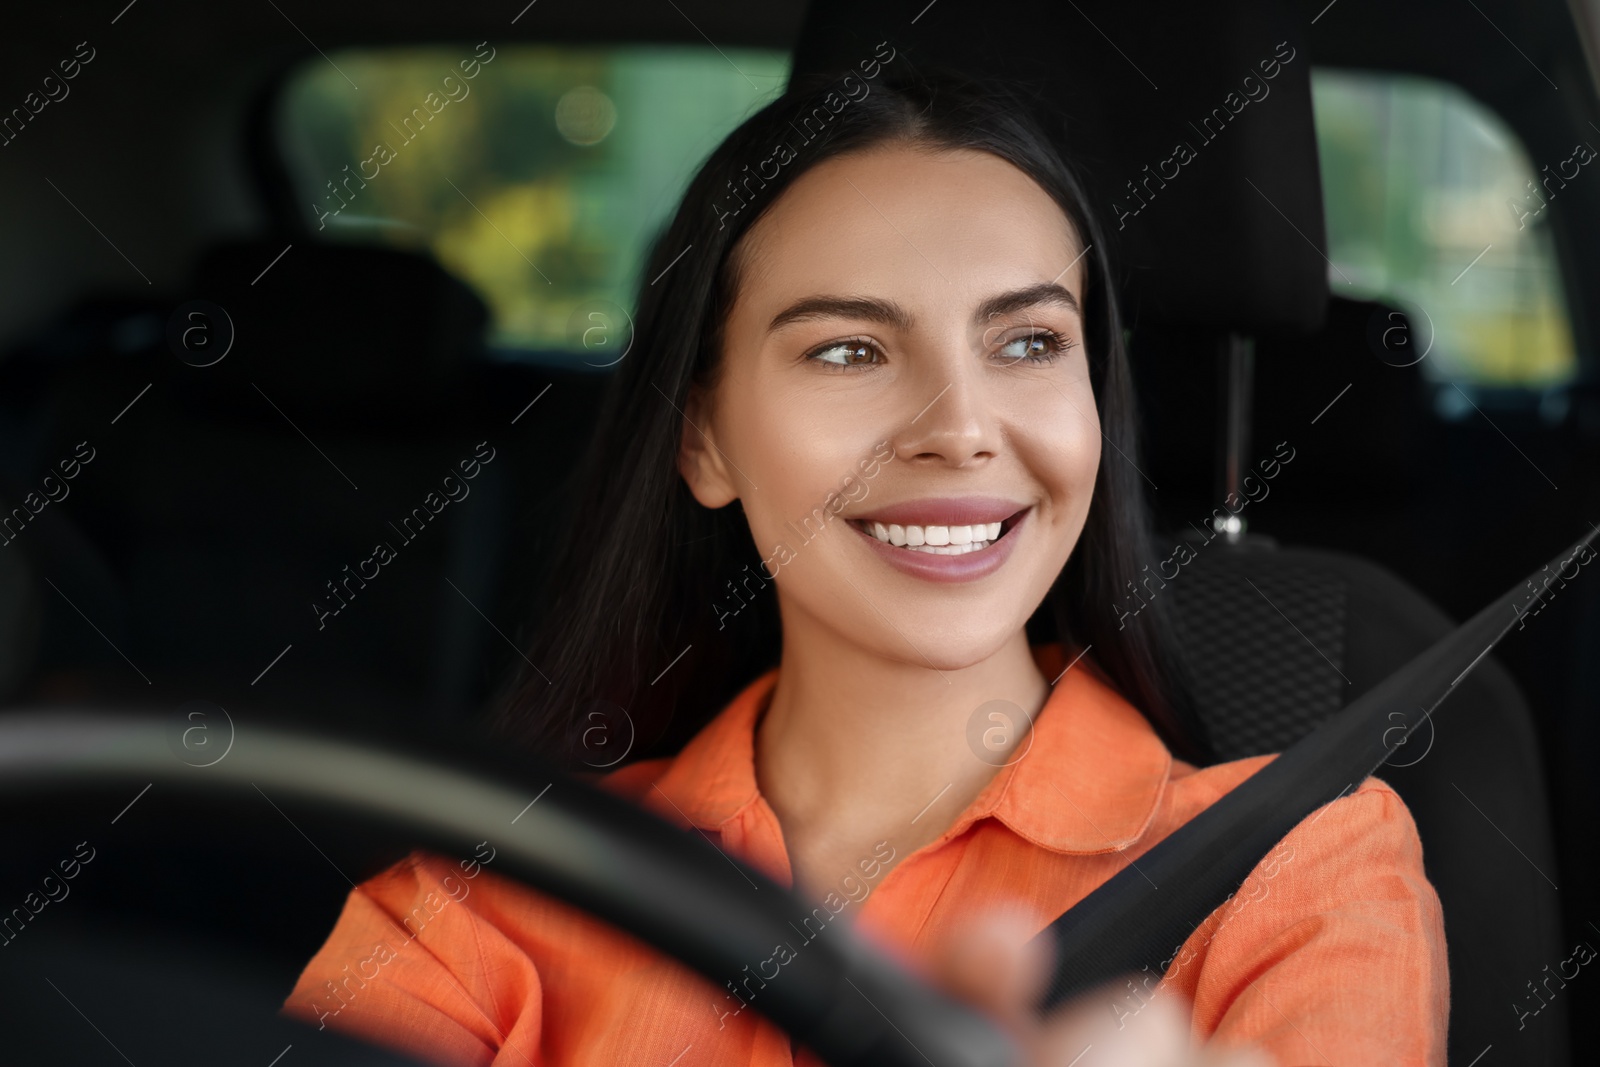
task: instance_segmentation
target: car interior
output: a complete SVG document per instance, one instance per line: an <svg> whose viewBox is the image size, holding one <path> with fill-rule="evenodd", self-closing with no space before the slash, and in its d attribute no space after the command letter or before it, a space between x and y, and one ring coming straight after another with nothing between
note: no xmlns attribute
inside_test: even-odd
<svg viewBox="0 0 1600 1067"><path fill-rule="evenodd" d="M610 368L629 356L632 307L649 245L694 168L727 131L799 75L845 68L889 41L898 62L1014 79L1047 114L1111 241L1143 425L1138 467L1158 521L1158 553L1118 614L1171 595L1204 719L1221 760L1281 751L1369 692L1600 520L1600 178L1588 173L1600 141L1600 5L1591 0L1243 1L1223 5L845 0L748 4L625 1L216 7L114 2L88 10L17 11L1 40L0 159L6 285L0 300L0 719L73 710L161 717L221 748L259 728L314 729L373 744L468 733L519 665ZM243 779L238 797L200 799L177 788L6 791L0 917L69 856L83 865L69 896L0 929L14 956L0 983L63 1063L107 1062L108 1046L174 1062L200 1048L322 1050L330 1062L402 1062L382 1051L268 1018L331 928L349 888L404 854L400 838L323 809L311 793L276 803ZM1557 967L1600 934L1600 778L1600 579L1546 570L1539 604L1378 770L1413 811L1449 937L1452 1062L1563 1065L1600 1057L1600 982ZM460 98L434 91L464 61L477 69ZM440 486L464 459L479 469L459 495ZM228 998L258 1008L259 1029L233 1021Z"/></svg>

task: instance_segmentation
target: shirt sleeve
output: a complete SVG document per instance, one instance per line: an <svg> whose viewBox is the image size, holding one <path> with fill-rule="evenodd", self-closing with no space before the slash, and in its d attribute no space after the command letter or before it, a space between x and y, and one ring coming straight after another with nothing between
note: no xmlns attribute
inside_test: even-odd
<svg viewBox="0 0 1600 1067"><path fill-rule="evenodd" d="M1233 897L1198 928L1168 966L1166 977L1193 996L1195 1032L1221 1048L1249 1044L1270 1053L1281 1067L1384 1064L1390 1067L1444 1067L1449 1003L1448 970L1441 906L1423 868L1421 844L1409 810L1390 786L1370 777L1357 792L1324 806L1301 823L1253 871Z"/></svg>
<svg viewBox="0 0 1600 1067"><path fill-rule="evenodd" d="M329 1027L442 1067L543 1067L540 1053L542 992L539 974L526 953L498 943L504 936L475 913L473 895L485 890L482 865L415 852L395 866L351 890L331 935L305 968L281 1010L320 1029Z"/></svg>

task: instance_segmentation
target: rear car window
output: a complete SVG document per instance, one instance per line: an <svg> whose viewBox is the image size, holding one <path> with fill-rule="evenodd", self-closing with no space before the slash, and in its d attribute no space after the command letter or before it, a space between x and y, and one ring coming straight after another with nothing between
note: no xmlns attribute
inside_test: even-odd
<svg viewBox="0 0 1600 1067"><path fill-rule="evenodd" d="M1423 374L1435 382L1454 382L1471 391L1552 393L1573 378L1576 368L1574 346L1550 229L1549 193L1541 181L1565 160L1548 160L1549 171L1535 166L1514 134L1497 116L1456 87L1422 77L1314 68L1313 99L1325 203L1331 285L1335 293L1389 302L1406 310ZM1435 393L1440 404L1468 407L1459 390L1445 387ZM1559 178L1548 186L1559 196Z"/></svg>
<svg viewBox="0 0 1600 1067"><path fill-rule="evenodd" d="M648 46L589 48L465 45L422 48L353 49L305 62L287 82L277 114L277 140L307 221L318 238L427 250L476 289L491 307L490 345L500 357L591 364L615 331L626 330L647 246L699 162L744 117L782 92L790 61L782 51ZM1406 310L1423 375L1475 392L1553 394L1574 377L1577 363L1539 178L1543 177L1504 122L1457 88L1428 78L1321 68L1313 70L1313 98L1324 191L1333 291L1393 303ZM1437 391L1440 404L1468 404L1455 388Z"/></svg>
<svg viewBox="0 0 1600 1067"><path fill-rule="evenodd" d="M606 332L624 328L647 247L698 164L740 120L782 92L790 66L786 52L709 47L515 47L466 44L424 48L346 50L304 62L287 82L277 110L275 134L299 202L317 239L425 250L477 290L491 307L491 346L503 359L549 358L594 366Z"/></svg>

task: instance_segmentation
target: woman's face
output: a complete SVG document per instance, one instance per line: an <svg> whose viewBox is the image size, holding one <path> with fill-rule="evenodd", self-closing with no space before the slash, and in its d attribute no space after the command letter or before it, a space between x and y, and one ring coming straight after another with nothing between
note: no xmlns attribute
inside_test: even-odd
<svg viewBox="0 0 1600 1067"><path fill-rule="evenodd" d="M769 573L775 574L786 634L810 626L889 658L950 671L982 661L1015 639L1062 569L1084 526L1099 460L1101 436L1084 346L1082 242L1056 202L1019 169L988 153L891 145L832 159L803 174L746 234L739 248L741 281L725 329L721 373L713 390L691 401L680 467L700 503L716 508L739 499Z"/></svg>

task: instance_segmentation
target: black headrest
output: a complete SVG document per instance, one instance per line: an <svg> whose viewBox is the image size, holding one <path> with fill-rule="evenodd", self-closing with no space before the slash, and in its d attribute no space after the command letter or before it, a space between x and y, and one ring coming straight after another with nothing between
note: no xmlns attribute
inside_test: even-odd
<svg viewBox="0 0 1600 1067"><path fill-rule="evenodd" d="M428 389L482 351L488 311L478 294L428 256L384 248L312 243L302 238L233 241L210 248L199 260L187 295L222 306L236 335L226 366L250 364L264 388L268 380L307 399L369 398Z"/></svg>
<svg viewBox="0 0 1600 1067"><path fill-rule="evenodd" d="M1160 0L995 0L987 4L933 3L918 13L902 0L813 0L795 53L794 74L857 68L885 39L897 52L888 66L947 67L975 76L1015 78L1039 104L1050 129L1087 186L1091 207L1110 236L1131 322L1157 321L1261 333L1299 333L1319 327L1328 296L1324 227L1303 14L1267 0L1209 5Z"/></svg>

